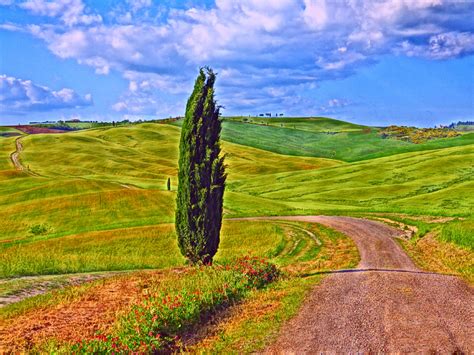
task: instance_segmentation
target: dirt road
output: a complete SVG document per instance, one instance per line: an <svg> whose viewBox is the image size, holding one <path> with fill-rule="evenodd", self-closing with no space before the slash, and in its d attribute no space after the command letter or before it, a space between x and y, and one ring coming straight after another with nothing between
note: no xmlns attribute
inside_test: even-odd
<svg viewBox="0 0 474 355"><path fill-rule="evenodd" d="M25 167L21 162L20 159L20 155L23 150L23 146L21 140L22 137L18 137L15 141L15 145L16 149L10 156L12 162L16 170L22 171L32 176L39 176L38 174L34 172L29 169L29 166Z"/></svg>
<svg viewBox="0 0 474 355"><path fill-rule="evenodd" d="M357 271L332 274L313 290L297 316L284 327L277 342L267 349L267 353L372 352L451 352L460 351L468 353L474 351L474 290L463 281L455 277L420 272L401 248L392 238L402 233L395 229L379 222L346 217L308 216L294 216L290 217L273 217L269 219L302 221L320 223L340 231L353 238L360 252L361 260Z"/></svg>
<svg viewBox="0 0 474 355"><path fill-rule="evenodd" d="M22 152L23 148L22 144L20 140L21 137L20 137L15 140L15 144L16 148L15 152L11 153L11 155L10 156L13 164L17 170L26 171L25 167L21 164L19 157L21 152Z"/></svg>

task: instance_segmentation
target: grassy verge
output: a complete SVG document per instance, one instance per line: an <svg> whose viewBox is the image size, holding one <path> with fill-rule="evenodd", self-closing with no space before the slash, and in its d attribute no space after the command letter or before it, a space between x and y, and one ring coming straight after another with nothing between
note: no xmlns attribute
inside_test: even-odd
<svg viewBox="0 0 474 355"><path fill-rule="evenodd" d="M53 307L65 303L71 302L79 298L88 292L92 291L96 288L102 287L107 280L97 280L97 281L86 283L82 285L73 287L68 287L33 297L27 298L19 302L8 305L0 309L0 325L3 323L7 323L13 319L21 316L31 311L40 312L50 307Z"/></svg>
<svg viewBox="0 0 474 355"><path fill-rule="evenodd" d="M459 246L467 249L473 252L474 248L474 219L471 218L466 220L454 221L446 224L442 227L440 232L439 239L443 241L453 243Z"/></svg>
<svg viewBox="0 0 474 355"><path fill-rule="evenodd" d="M271 285L263 290L254 291L251 297L247 300L233 308L228 316L223 319L207 337L187 348L189 352L230 353L251 353L262 350L276 339L283 324L297 314L307 294L323 277L322 274L304 278L292 277Z"/></svg>
<svg viewBox="0 0 474 355"><path fill-rule="evenodd" d="M321 242L311 260L304 260L306 253L301 253L284 267L286 277L278 282L274 283L263 289L253 291L251 296L243 302L232 308L231 312L221 320L210 330L208 335L187 348L186 350L191 352L228 353L249 353L262 350L276 339L283 324L297 314L307 294L324 277L321 271L351 268L356 266L360 259L357 249L351 239L340 233L316 224L298 224L307 231L312 232Z"/></svg>
<svg viewBox="0 0 474 355"><path fill-rule="evenodd" d="M116 329L110 334L97 334L93 340L84 340L72 346L71 350L76 353L135 352L147 353L161 351L170 351L179 347L181 336L190 330L194 326L203 321L207 315L245 297L251 290L260 288L273 281L278 277L279 273L276 267L262 259L254 257L244 257L224 266L206 267L189 272L178 280L171 280L164 285L161 283L154 285L147 289L143 299L133 306L129 312L119 319Z"/></svg>
<svg viewBox="0 0 474 355"><path fill-rule="evenodd" d="M470 283L474 283L474 251L462 248L452 243L441 240L438 235L439 231L435 230L422 237L416 237L406 241L400 241L402 246L410 257L414 260L417 265L424 270L442 273L458 275Z"/></svg>
<svg viewBox="0 0 474 355"><path fill-rule="evenodd" d="M20 243L4 248L0 247L0 277L10 277L32 275L59 274L119 270L158 269L183 265L184 261L177 246L174 226L170 224L160 224L151 226L119 229L106 231L91 232L58 238L49 239L26 243ZM265 256L271 254L280 240L284 239L282 230L267 222L229 221L224 221L222 233L222 238L217 260L223 260L233 257L245 255L250 252L255 255Z"/></svg>

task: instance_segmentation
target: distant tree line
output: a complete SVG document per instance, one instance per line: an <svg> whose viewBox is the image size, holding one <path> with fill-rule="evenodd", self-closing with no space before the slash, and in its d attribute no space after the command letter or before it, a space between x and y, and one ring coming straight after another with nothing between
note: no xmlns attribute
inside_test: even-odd
<svg viewBox="0 0 474 355"><path fill-rule="evenodd" d="M474 125L474 121L459 121L456 123L452 123L447 127L452 128L456 128L457 126Z"/></svg>

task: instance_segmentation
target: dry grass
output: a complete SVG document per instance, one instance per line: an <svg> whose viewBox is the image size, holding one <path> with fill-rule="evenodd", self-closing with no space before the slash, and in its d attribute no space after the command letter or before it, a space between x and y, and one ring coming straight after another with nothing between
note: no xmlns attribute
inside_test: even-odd
<svg viewBox="0 0 474 355"><path fill-rule="evenodd" d="M321 241L323 245L317 254L309 260L291 263L283 269L291 274L298 276L307 274L355 267L358 263L360 259L357 247L352 239L339 232L314 223L306 223L305 228L315 234Z"/></svg>
<svg viewBox="0 0 474 355"><path fill-rule="evenodd" d="M217 353L228 352L235 353L247 353L262 349L270 342L277 337L280 326L287 320L296 314L306 294L322 277L318 276L313 278L301 279L295 278L281 282L274 287L256 292L251 298L233 307L219 320L207 330L207 335L197 343L187 348L187 352L196 353Z"/></svg>
<svg viewBox="0 0 474 355"><path fill-rule="evenodd" d="M458 275L472 284L474 283L474 252L459 247L451 243L438 240L436 232L432 232L421 238L417 238L407 241L400 241L405 250L418 266L426 270L440 273L453 274Z"/></svg>

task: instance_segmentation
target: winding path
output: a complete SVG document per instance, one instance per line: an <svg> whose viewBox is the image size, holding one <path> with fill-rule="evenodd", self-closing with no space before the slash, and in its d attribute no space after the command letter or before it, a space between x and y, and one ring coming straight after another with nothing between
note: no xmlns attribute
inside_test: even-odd
<svg viewBox="0 0 474 355"><path fill-rule="evenodd" d="M25 167L21 164L19 157L21 152L22 152L23 148L21 141L20 142L21 137L17 137L15 141L15 145L16 149L15 152L11 153L10 157L14 166L17 170L26 171Z"/></svg>
<svg viewBox="0 0 474 355"><path fill-rule="evenodd" d="M331 353L382 352L440 352L445 353L458 351L469 353L474 352L474 293L472 287L456 277L451 276L420 272L393 238L401 234L401 231L376 221L346 217L312 216L290 216L292 217L251 218L266 220L271 219L310 222L317 222L340 231L351 237L355 241L361 256L358 272L345 272L332 274L323 280L321 284L314 288L297 316L285 325L276 343L265 351L269 353L310 353L327 352Z"/></svg>
<svg viewBox="0 0 474 355"><path fill-rule="evenodd" d="M23 150L23 146L21 142L22 137L18 137L15 141L15 145L16 149L10 156L12 162L16 170L25 172L26 173L32 176L40 176L28 168L30 167L26 167L21 163L20 159L20 155Z"/></svg>

